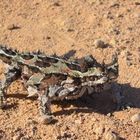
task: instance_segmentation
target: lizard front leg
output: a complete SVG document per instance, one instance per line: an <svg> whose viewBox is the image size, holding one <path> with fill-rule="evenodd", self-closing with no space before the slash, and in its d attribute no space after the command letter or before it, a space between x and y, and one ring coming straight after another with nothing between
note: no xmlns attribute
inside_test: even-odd
<svg viewBox="0 0 140 140"><path fill-rule="evenodd" d="M39 99L40 106L41 120L41 121L45 123L49 123L53 121L51 120L54 120L52 115L51 112L51 100L62 100L67 97L68 94L74 90L74 89L69 88L65 88L61 86L55 85L52 86L51 84L48 88L49 89L45 91L47 92L42 91L40 92L38 96L39 96L38 100Z"/></svg>
<svg viewBox="0 0 140 140"><path fill-rule="evenodd" d="M57 100L59 93L64 90L63 87L55 85L53 86L50 85L45 92L44 90L43 90L39 92L38 96L40 97L38 97L39 101L39 106L41 117L41 122L46 123L51 123L54 118L52 114L51 113L51 100L55 100L55 99Z"/></svg>
<svg viewBox="0 0 140 140"><path fill-rule="evenodd" d="M48 95L49 94L44 92L46 91L42 91L38 93L39 107L41 118L41 122L46 123L50 123L53 119L52 115L51 114L51 101Z"/></svg>
<svg viewBox="0 0 140 140"><path fill-rule="evenodd" d="M28 91L28 97L31 97L35 95L38 95L39 104L40 116L41 114L40 121L43 123L50 123L53 119L51 115L51 111L50 104L51 106L51 101L48 95L48 90L46 90L47 88L46 84L44 88L44 85L42 80L45 78L45 75L40 73L33 73L35 74L31 75L27 81L26 83L25 81L25 85ZM24 76L23 79L24 81Z"/></svg>
<svg viewBox="0 0 140 140"><path fill-rule="evenodd" d="M0 95L0 106L1 108L5 107L6 103L6 98L7 90L9 86L12 82L16 80L20 77L21 73L20 69L13 66L11 68L10 66L8 67L7 68L4 74L4 78L1 80Z"/></svg>

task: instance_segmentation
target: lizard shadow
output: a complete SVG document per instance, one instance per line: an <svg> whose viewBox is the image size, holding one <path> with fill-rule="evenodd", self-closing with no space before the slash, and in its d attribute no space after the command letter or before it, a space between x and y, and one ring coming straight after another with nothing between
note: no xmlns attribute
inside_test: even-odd
<svg viewBox="0 0 140 140"><path fill-rule="evenodd" d="M76 100L65 100L64 102L60 102L58 101L53 103L61 106L62 108L62 110L54 112L52 113L56 116L63 115L69 115L75 112L78 114L79 113L90 113L95 112L97 113L106 115L106 114L115 112L116 111L116 105L113 101L112 98L112 94L110 90L104 92L97 94L98 93L92 95L92 97L88 95L89 96L84 96ZM121 84L122 89L122 93L124 97L123 100L123 106L124 104L126 108L129 107L136 108L140 108L140 88L138 88L132 87L129 83L127 84Z"/></svg>
<svg viewBox="0 0 140 140"><path fill-rule="evenodd" d="M53 112L53 115L57 116L64 115L69 115L75 112L78 114L79 113L90 113L95 112L97 113L106 115L106 114L115 112L116 111L116 105L113 101L112 98L112 94L110 90L106 91L105 92L92 94L92 96L88 95L89 96L84 96L75 100L54 101L53 100L52 104L56 104L59 106L61 106L62 110ZM125 105L131 106L134 108L140 108L140 88L138 88L132 87L129 83L127 84L123 84L121 85L124 98L123 101ZM11 94L6 97L10 98L14 98L32 100L37 100L37 97L28 98L27 95L17 94ZM18 103L12 103L7 106L4 109L16 108L18 105Z"/></svg>

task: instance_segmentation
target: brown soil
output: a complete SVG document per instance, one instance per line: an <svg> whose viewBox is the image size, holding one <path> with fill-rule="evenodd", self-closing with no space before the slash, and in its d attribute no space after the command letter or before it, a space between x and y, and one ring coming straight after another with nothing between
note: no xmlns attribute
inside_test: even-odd
<svg viewBox="0 0 140 140"><path fill-rule="evenodd" d="M20 81L12 84L10 90L13 93L9 95L8 101L11 106L5 110L0 110L0 140L20 140L24 140L28 139L35 140L53 140L57 139L66 140L72 140L76 139L81 140L105 140L106 134L109 130L118 134L122 139L131 140L140 140L140 123L132 122L130 118L136 113L140 112L140 0L58 0L0 0L0 43L8 45L9 47L16 48L21 51L30 50L35 50L40 49L46 53L51 54L55 53L61 55L71 50L76 50L75 56L80 57L91 53L100 63L104 58L107 63L110 59L112 54L117 50L120 52L119 58L120 72L118 80L118 83L122 84L123 93L126 102L132 103L135 107L120 111L115 111L115 106L112 101L109 93L97 95L92 99L78 99L77 101L63 102L64 103L57 102L52 105L52 110L57 121L50 125L44 125L38 122L38 118L39 114L38 109L38 104L36 100L31 100L26 98L26 90L21 86ZM94 42L96 39L100 39L109 44L108 47L103 49L95 47ZM107 115L108 113L112 113L112 115ZM17 92L20 94L12 94Z"/></svg>

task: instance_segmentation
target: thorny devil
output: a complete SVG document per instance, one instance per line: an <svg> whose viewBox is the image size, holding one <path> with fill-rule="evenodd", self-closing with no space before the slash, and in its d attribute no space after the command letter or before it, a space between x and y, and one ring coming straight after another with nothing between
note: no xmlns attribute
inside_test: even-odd
<svg viewBox="0 0 140 140"><path fill-rule="evenodd" d="M6 65L5 78L1 80L0 95L0 105L2 109L6 104L6 96L7 90L10 84L17 79L21 78L28 92L29 96L38 95L39 102L41 115L46 121L46 122L50 123L53 119L51 112L51 101L56 100L72 99L76 99L84 95L91 94L91 95L97 92L101 92L108 85L116 80L118 76L118 62L117 57L113 57L112 63L104 65L99 64L92 56L87 56L80 59L76 59L72 60L61 58L63 57L52 56L48 56L43 53L39 52L23 52L21 53L15 50L13 50L4 46L0 45L0 58ZM114 93L113 93L116 98L116 100L119 107L121 102L120 90L120 86L116 86L116 84L112 84L113 89Z"/></svg>

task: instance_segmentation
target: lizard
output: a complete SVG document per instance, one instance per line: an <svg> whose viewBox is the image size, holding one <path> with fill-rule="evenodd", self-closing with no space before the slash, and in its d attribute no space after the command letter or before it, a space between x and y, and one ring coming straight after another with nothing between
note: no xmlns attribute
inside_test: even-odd
<svg viewBox="0 0 140 140"><path fill-rule="evenodd" d="M1 80L1 86L0 95L1 107L4 107L4 101L6 98L7 89L12 82L17 79L21 78L26 87L29 94L29 97L36 94L38 97L40 105L40 112L42 116L46 116L45 120L46 119L49 124L53 119L51 111L51 101L56 100L72 99L76 99L86 94L92 94L95 92L101 91L105 88L103 87L118 77L118 68L117 59L115 56L112 63L107 65L102 65L97 62L92 56L87 56L80 59L75 59L72 61L56 56L50 56L43 53L39 51L37 52L19 52L17 51L2 45L0 45L0 59L6 64L5 78ZM115 90L116 94L116 99L119 104L120 102L121 96L117 96L121 93L118 90L118 86Z"/></svg>

